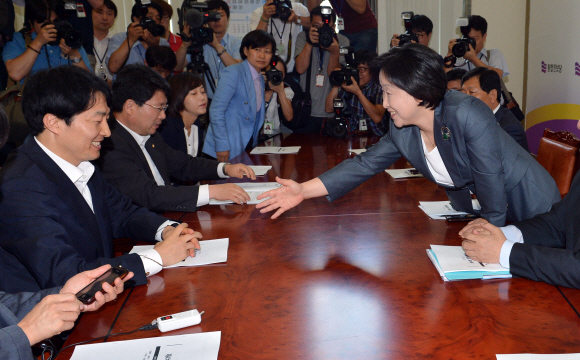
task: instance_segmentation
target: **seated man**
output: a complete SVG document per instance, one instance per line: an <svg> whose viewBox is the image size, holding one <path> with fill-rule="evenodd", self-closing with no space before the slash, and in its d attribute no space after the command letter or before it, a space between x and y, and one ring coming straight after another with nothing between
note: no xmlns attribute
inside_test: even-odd
<svg viewBox="0 0 580 360"><path fill-rule="evenodd" d="M10 78L23 83L27 75L32 74L40 70L63 65L73 65L88 70L90 69L89 60L83 47L73 49L66 45L64 39L55 44L57 37L57 32L53 23L57 17L52 2L45 0L28 0L25 7L25 18L29 20L29 25L33 31L30 36L15 31L13 39L5 45L2 54L3 59Z"/></svg>
<svg viewBox="0 0 580 360"><path fill-rule="evenodd" d="M465 74L467 71L464 69L456 68L446 73L447 86L447 90L452 90L461 91L462 89L462 79Z"/></svg>
<svg viewBox="0 0 580 360"><path fill-rule="evenodd" d="M327 96L325 105L327 113L333 112L333 104L335 98L342 98L351 115L348 120L349 124L349 132L372 130L375 135L382 136L388 131L388 122L383 122L383 116L387 110L383 106L383 92L380 86L372 78L371 72L368 65L377 57L377 53L366 50L360 50L354 53L354 58L357 64L357 68L359 76L359 82L352 78L352 84L347 86L345 82L340 86L335 86Z"/></svg>
<svg viewBox="0 0 580 360"><path fill-rule="evenodd" d="M176 60L175 53L168 47L155 45L148 48L145 54L145 64L154 70L158 73L166 80L172 73L176 65Z"/></svg>
<svg viewBox="0 0 580 360"><path fill-rule="evenodd" d="M136 63L143 64L145 60L145 53L148 47L153 45L170 46L166 39L153 35L149 30L145 29L140 25L140 21L143 15L141 5L137 3L132 7L131 16L132 21L127 30L114 35L111 39L106 54L105 61L111 74L116 74L123 66ZM159 25L163 14L161 6L156 3L152 2L146 5L147 11L145 17L153 20L155 24Z"/></svg>
<svg viewBox="0 0 580 360"><path fill-rule="evenodd" d="M504 268L509 268L512 275L526 278L536 281L543 281L553 285L580 288L580 255L578 251L580 232L578 225L580 221L580 212L577 207L580 200L580 173L575 176L569 192L561 201L557 203L546 213L537 215L533 218L518 222L508 226L499 228L479 219L471 223L460 231L459 235L465 239L462 244L464 250L473 260L488 263L500 263Z"/></svg>
<svg viewBox="0 0 580 360"><path fill-rule="evenodd" d="M499 76L495 71L485 68L475 68L466 73L462 79L462 91L467 94L475 97L481 100L492 109L498 122L503 130L507 132L518 144L528 151L527 137L524 128L510 110L500 105L501 93L501 85Z"/></svg>
<svg viewBox="0 0 580 360"><path fill-rule="evenodd" d="M215 180L232 176L241 178L245 175L255 180L255 175L252 169L242 164L234 165L197 157L192 157L165 144L161 135L157 134L157 129L166 116L168 84L161 76L151 69L142 65L133 65L123 68L113 86L113 115L111 123L112 133L111 138L103 143L104 149L99 165L108 181L122 193L130 197L137 204L153 211L196 211L199 206L208 204L210 199L231 200L241 204L251 199L242 188L234 184L190 186L172 186L170 177L183 181Z"/></svg>
<svg viewBox="0 0 580 360"><path fill-rule="evenodd" d="M196 239L202 236L182 224L174 228L169 220L133 204L131 200L114 189L90 162L99 157L102 140L110 135L107 119L109 113L110 91L106 82L92 73L73 66L62 66L31 75L24 89L22 104L24 115L34 137L15 151L0 171L0 261L2 268L0 275L0 290L8 292L36 291L62 285L73 276L83 271L96 268L104 264L121 265L134 273L136 285L146 284L146 276L159 272L162 268L183 260L199 246ZM157 241L155 248L142 253L125 255L113 258L112 239L126 237L142 241Z"/></svg>
<svg viewBox="0 0 580 360"><path fill-rule="evenodd" d="M503 78L509 75L507 64L501 50L497 49L486 50L484 46L487 36L487 21L482 17L478 15L472 15L468 17L468 25L460 28L463 36L468 36L474 40L476 44L475 49L470 45L470 49L463 57L464 61L457 58L456 66L469 71L477 67L485 67L495 71ZM453 47L456 43L456 38L449 41L447 56L451 56ZM444 67L447 73L452 68Z"/></svg>

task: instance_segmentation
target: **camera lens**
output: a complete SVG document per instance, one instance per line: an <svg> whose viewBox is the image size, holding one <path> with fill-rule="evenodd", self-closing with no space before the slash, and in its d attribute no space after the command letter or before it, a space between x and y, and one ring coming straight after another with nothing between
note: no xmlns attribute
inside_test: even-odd
<svg viewBox="0 0 580 360"><path fill-rule="evenodd" d="M468 50L468 45L466 42L462 41L458 41L452 48L452 52L455 57L459 58L464 56Z"/></svg>

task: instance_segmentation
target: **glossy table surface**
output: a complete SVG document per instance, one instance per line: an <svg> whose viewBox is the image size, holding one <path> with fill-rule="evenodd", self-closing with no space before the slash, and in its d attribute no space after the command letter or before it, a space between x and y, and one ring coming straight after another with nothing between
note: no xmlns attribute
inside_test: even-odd
<svg viewBox="0 0 580 360"><path fill-rule="evenodd" d="M149 279L151 284L126 291L114 302L97 312L83 315L67 344L109 334L133 330L162 315L193 309L206 312L200 325L166 333L151 330L111 338L107 341L214 331L222 331L219 359L402 359L425 358L448 359L494 359L497 353L553 353L580 352L580 319L573 306L580 305L580 292L519 278L483 281L443 282L425 253L430 244L461 245L457 233L464 224L430 220L418 207L418 200L447 200L444 190L424 179L396 180L381 172L349 194L331 204L324 198L306 201L273 221L250 205L206 206L196 213L170 213L169 217L186 221L207 239L230 238L227 263L200 267L167 269ZM280 141L283 146L302 145L298 155L241 155L240 160L248 164L273 165L273 169L260 181L273 181L276 174L299 181L308 180L350 157L347 149L365 147L365 139L337 140L325 137L292 135ZM67 349L57 359L68 359L73 350Z"/></svg>

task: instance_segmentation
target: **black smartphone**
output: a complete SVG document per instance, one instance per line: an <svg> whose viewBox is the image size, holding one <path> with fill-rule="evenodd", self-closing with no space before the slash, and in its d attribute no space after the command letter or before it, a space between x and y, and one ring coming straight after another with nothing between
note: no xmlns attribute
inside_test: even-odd
<svg viewBox="0 0 580 360"><path fill-rule="evenodd" d="M128 275L129 271L121 266L117 266L110 269L98 278L96 279L76 294L77 299L84 304L89 305L95 301L95 297L96 293L102 290L102 284L106 282L113 286L114 281L118 278L124 279Z"/></svg>
<svg viewBox="0 0 580 360"><path fill-rule="evenodd" d="M446 215L444 216L447 221L452 222L456 222L469 221L474 220L481 217L480 215L476 214L462 214L460 215Z"/></svg>
<svg viewBox="0 0 580 360"><path fill-rule="evenodd" d="M412 175L419 175L421 174L418 170L414 169L410 169L409 172Z"/></svg>

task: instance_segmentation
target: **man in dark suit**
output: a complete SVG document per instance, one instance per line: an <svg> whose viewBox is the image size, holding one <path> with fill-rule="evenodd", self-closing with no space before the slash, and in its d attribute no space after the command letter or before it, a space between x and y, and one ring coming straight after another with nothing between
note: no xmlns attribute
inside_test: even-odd
<svg viewBox="0 0 580 360"><path fill-rule="evenodd" d="M198 207L209 203L210 199L231 200L241 204L251 199L242 188L234 184L187 186L176 187L171 185L170 177L183 181L215 180L232 176L241 178L245 175L255 181L255 175L252 169L242 163L234 165L191 156L167 146L157 131L159 126L165 117L169 87L163 78L153 70L143 65L130 65L123 68L118 74L113 86L113 111L114 119L111 123L112 134L110 139L103 142L103 155L99 161L99 165L107 179L122 193L130 197L137 204L153 211L196 211Z"/></svg>
<svg viewBox="0 0 580 360"><path fill-rule="evenodd" d="M526 134L524 128L514 115L506 108L500 105L501 93L501 87L500 78L497 72L484 67L478 67L467 72L462 79L462 91L467 94L475 97L481 100L492 109L495 115L495 117L501 128L505 131L521 146L529 152Z"/></svg>
<svg viewBox="0 0 580 360"><path fill-rule="evenodd" d="M34 291L62 285L71 277L83 271L96 268L104 264L121 265L135 273L134 279L137 285L146 283L146 276L161 271L162 267L172 265L194 254L194 247L199 248L196 238L202 237L182 224L174 228L171 221L132 204L131 200L113 188L89 161L99 157L102 140L110 135L106 119L109 113L110 92L106 83L95 75L72 66L64 66L38 72L30 76L23 94L23 111L33 137L13 153L0 172L0 261L3 270L0 274L0 290L9 292ZM158 241L153 249L137 254L131 254L113 258L112 239L123 237L146 241Z"/></svg>

